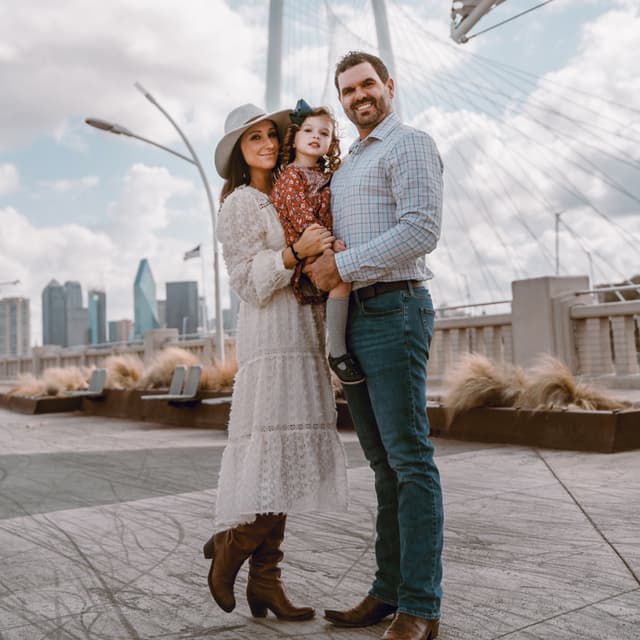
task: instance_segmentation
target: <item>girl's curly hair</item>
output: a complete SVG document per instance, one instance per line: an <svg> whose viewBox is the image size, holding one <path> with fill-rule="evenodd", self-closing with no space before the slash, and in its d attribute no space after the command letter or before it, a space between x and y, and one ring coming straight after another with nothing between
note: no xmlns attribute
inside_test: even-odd
<svg viewBox="0 0 640 640"><path fill-rule="evenodd" d="M337 170L340 164L340 146L337 134L337 122L333 114L329 108L321 106L313 109L305 118L316 116L326 116L331 120L332 126L332 133L330 146L326 155L318 159L318 164L324 173L329 173L331 174ZM280 169L294 161L295 155L295 151L294 142L296 134L300 129L304 121L299 125L292 122L288 127L284 136L280 154Z"/></svg>

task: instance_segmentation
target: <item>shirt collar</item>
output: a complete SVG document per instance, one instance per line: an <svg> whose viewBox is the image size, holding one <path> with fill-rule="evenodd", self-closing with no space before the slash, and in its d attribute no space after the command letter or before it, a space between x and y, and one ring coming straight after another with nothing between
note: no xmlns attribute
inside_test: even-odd
<svg viewBox="0 0 640 640"><path fill-rule="evenodd" d="M399 117L393 112L392 112L381 122L362 140L356 139L349 149L349 153L350 153L369 140L372 139L382 140L388 136L400 123Z"/></svg>

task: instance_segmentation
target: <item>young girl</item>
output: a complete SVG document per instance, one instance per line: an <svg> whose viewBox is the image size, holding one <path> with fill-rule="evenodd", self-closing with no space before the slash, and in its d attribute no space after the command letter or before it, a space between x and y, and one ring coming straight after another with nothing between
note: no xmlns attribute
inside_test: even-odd
<svg viewBox="0 0 640 640"><path fill-rule="evenodd" d="M285 134L281 154L281 164L283 168L272 190L271 199L279 215L285 234L286 241L298 263L291 281L296 298L300 304L314 304L324 302L327 298L326 294L318 290L303 272L306 259L296 251L296 243L307 227L316 224L332 229L329 182L332 174L340 164L340 152L335 119L326 107L312 108L301 98L290 116L291 122ZM351 284L342 283L329 292L327 304L327 323L329 339L329 364L343 384L356 384L366 380L356 361L347 351L345 340ZM340 251L347 247L338 239L334 244L334 250Z"/></svg>

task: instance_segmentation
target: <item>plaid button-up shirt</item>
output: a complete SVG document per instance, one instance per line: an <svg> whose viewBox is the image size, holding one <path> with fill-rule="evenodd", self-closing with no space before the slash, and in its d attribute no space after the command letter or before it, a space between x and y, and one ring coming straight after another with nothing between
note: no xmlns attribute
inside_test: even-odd
<svg viewBox="0 0 640 640"><path fill-rule="evenodd" d="M347 243L347 250L336 255L337 268L343 281L351 282L356 289L378 281L388 282L408 279L425 280L434 276L426 264L425 255L435 248L440 235L442 211L443 165L435 143L427 133L403 124L393 112L375 128L365 139L356 141L331 182L334 235Z"/></svg>

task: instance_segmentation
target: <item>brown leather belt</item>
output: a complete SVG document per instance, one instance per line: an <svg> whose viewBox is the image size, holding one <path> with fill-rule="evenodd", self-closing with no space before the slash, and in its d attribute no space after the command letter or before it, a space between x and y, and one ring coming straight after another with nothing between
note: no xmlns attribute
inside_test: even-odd
<svg viewBox="0 0 640 640"><path fill-rule="evenodd" d="M416 280L401 280L403 281L387 282L379 282L358 289L353 292L354 296L361 302L367 300L384 293L401 290L409 290L413 287L418 287L422 286L422 281Z"/></svg>

